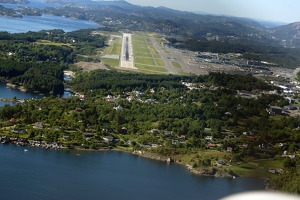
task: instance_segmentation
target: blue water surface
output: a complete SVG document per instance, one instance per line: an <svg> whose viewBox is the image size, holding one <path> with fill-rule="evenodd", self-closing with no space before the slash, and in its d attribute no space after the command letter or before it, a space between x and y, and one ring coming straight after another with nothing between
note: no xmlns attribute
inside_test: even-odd
<svg viewBox="0 0 300 200"><path fill-rule="evenodd" d="M139 199L148 200L171 199L175 200L184 199L195 200L204 199L208 200L213 199L218 199L227 195L243 191L256 190L262 190L264 187L264 180L239 178L233 179L205 177L197 176L190 173L182 166L151 160L126 153L120 152L83 152L48 150L37 148L27 147L20 147L7 144L0 144L0 187L1 199L45 199L60 199L64 200L69 199L128 199L132 200Z"/></svg>

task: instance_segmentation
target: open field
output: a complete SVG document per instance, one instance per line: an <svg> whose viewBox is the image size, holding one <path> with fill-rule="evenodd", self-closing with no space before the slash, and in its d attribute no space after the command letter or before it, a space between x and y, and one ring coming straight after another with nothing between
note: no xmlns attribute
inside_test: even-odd
<svg viewBox="0 0 300 200"><path fill-rule="evenodd" d="M87 71L87 72L100 69L107 69L102 63L88 62L79 62L75 64L73 64L77 67L78 67L83 71Z"/></svg>
<svg viewBox="0 0 300 200"><path fill-rule="evenodd" d="M35 42L37 44L46 45L61 46L67 46L72 47L72 45L68 43L65 43L53 42L46 40L37 40L39 41Z"/></svg>
<svg viewBox="0 0 300 200"><path fill-rule="evenodd" d="M142 70L143 71L147 71L148 73L151 72L161 72L165 73L168 72L165 68L152 66L148 65L139 64L135 64L135 68L136 66L137 68Z"/></svg>
<svg viewBox="0 0 300 200"><path fill-rule="evenodd" d="M142 64L147 65L156 66L154 59L149 57L135 57L135 63L138 64Z"/></svg>
<svg viewBox="0 0 300 200"><path fill-rule="evenodd" d="M163 60L161 59L156 59L155 62L156 60L156 65L159 66L165 66L165 64Z"/></svg>
<svg viewBox="0 0 300 200"><path fill-rule="evenodd" d="M112 55L120 55L122 46L122 38L119 38L113 37L111 43L112 45L107 48L105 52L105 54Z"/></svg>
<svg viewBox="0 0 300 200"><path fill-rule="evenodd" d="M118 35L110 35L110 38L108 42L107 40L108 45L101 57L102 57L101 60L103 63L103 64L108 65L112 67L118 67L120 62L120 57L122 46L122 37Z"/></svg>
<svg viewBox="0 0 300 200"><path fill-rule="evenodd" d="M150 50L147 48L145 48L145 46L139 44L137 45L133 44L133 51L138 53L142 55L149 54L151 54Z"/></svg>
<svg viewBox="0 0 300 200"><path fill-rule="evenodd" d="M156 72L165 73L169 71L163 67L166 65L164 61L157 50L148 35L133 35L132 40L133 47L134 53L134 58L135 66L143 72L147 71L148 72Z"/></svg>
<svg viewBox="0 0 300 200"><path fill-rule="evenodd" d="M111 66L112 67L118 67L119 65L120 60L119 59L107 58L103 58L101 59L103 63Z"/></svg>
<svg viewBox="0 0 300 200"><path fill-rule="evenodd" d="M172 65L176 68L180 69L181 67L180 63L176 62L172 62Z"/></svg>

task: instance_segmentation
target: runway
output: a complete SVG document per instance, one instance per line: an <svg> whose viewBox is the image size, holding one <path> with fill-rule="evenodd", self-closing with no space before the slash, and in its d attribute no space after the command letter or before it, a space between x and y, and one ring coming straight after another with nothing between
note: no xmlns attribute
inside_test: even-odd
<svg viewBox="0 0 300 200"><path fill-rule="evenodd" d="M121 56L120 55L121 60L120 65L121 68L136 69L138 69L134 67L134 60L132 44L131 34L127 33L123 33Z"/></svg>

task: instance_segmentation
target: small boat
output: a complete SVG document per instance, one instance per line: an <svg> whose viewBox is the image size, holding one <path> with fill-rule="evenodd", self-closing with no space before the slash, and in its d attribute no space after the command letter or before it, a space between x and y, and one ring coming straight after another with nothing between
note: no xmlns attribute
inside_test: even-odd
<svg viewBox="0 0 300 200"><path fill-rule="evenodd" d="M29 150L25 149L24 148L24 152L27 152Z"/></svg>

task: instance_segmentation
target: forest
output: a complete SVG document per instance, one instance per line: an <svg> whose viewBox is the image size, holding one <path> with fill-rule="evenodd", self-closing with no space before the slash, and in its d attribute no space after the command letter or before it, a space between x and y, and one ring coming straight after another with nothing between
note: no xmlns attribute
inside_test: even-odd
<svg viewBox="0 0 300 200"><path fill-rule="evenodd" d="M0 32L0 77L4 77L4 79L13 84L18 86L22 86L33 91L36 91L48 94L58 95L63 93L64 89L63 74L63 70L67 68L71 64L79 60L78 54L93 54L96 49L104 46L104 42L105 38L99 35L92 35L92 29L88 29L65 33L63 30L56 30L35 32L19 33L13 34L5 32Z"/></svg>

